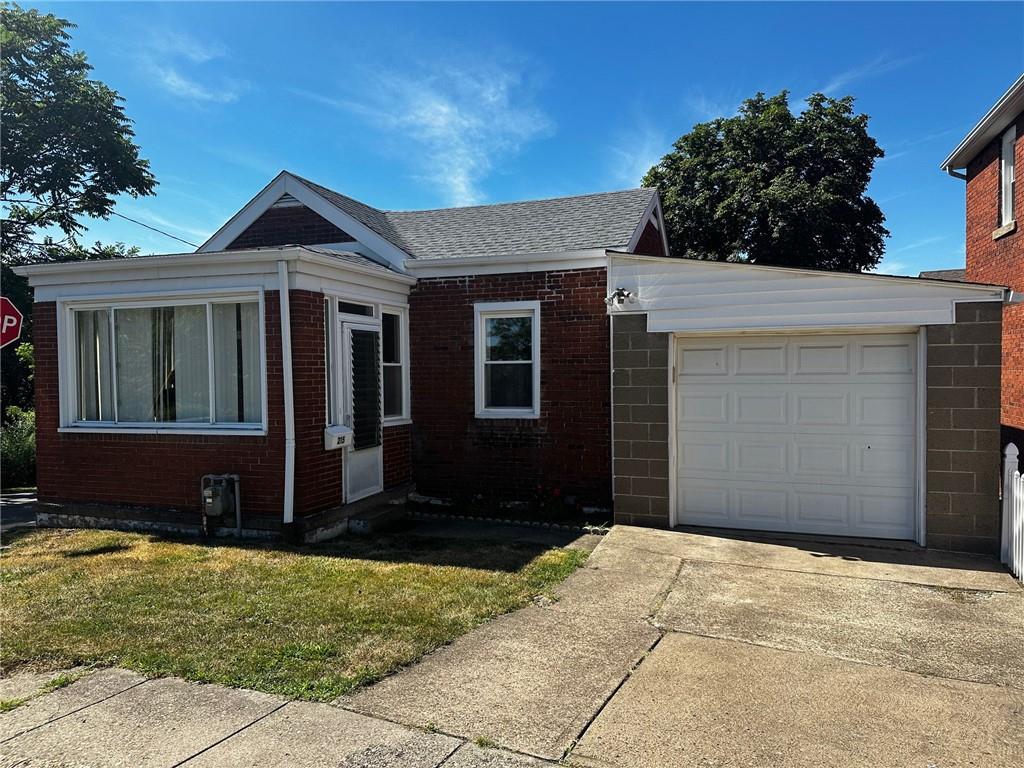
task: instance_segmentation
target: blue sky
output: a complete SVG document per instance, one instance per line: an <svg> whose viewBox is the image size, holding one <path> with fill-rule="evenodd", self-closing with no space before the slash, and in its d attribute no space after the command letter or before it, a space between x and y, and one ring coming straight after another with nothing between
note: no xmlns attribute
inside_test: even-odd
<svg viewBox="0 0 1024 768"><path fill-rule="evenodd" d="M732 113L744 97L790 89L794 103L818 89L832 96L853 95L887 155L876 168L870 192L885 212L892 235L881 270L898 274L962 266L964 255L964 184L937 169L948 152L1024 69L1024 3L824 4L336 4L332 3L108 4L47 3L34 6L75 21L73 44L86 51L98 77L123 94L143 152L160 183L156 197L122 201L116 210L199 244L284 167L383 209L424 208L577 194L636 186L646 169L697 122ZM88 238L137 244L145 253L189 250L186 246L117 218L91 225Z"/></svg>

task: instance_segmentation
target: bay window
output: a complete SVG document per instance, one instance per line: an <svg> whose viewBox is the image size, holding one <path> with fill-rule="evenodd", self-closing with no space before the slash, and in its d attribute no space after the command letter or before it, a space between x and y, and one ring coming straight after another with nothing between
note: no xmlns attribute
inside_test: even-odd
<svg viewBox="0 0 1024 768"><path fill-rule="evenodd" d="M540 304L536 300L522 302L475 304L475 342L476 414L478 418L537 418L540 412Z"/></svg>
<svg viewBox="0 0 1024 768"><path fill-rule="evenodd" d="M256 299L236 300L184 300L179 303L155 303L76 307L70 308L70 331L73 337L71 406L66 413L66 422L79 426L169 427L188 428L228 426L240 428L262 427L264 422L261 306Z"/></svg>

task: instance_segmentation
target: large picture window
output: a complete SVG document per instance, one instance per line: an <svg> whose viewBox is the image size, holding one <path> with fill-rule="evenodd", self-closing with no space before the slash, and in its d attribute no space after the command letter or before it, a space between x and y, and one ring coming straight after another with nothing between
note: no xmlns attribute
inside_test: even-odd
<svg viewBox="0 0 1024 768"><path fill-rule="evenodd" d="M217 425L250 427L263 426L262 337L258 301L212 301L155 306L112 306L71 309L71 328L74 336L75 396L70 421L82 425L166 426L193 427Z"/></svg>
<svg viewBox="0 0 1024 768"><path fill-rule="evenodd" d="M536 418L540 412L540 302L481 303L475 306L476 402L476 415L481 418Z"/></svg>

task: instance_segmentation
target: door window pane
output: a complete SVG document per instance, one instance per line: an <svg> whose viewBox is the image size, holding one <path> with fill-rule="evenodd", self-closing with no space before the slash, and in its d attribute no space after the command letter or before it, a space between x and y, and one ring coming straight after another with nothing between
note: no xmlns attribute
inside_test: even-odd
<svg viewBox="0 0 1024 768"><path fill-rule="evenodd" d="M260 423L262 410L262 380L259 362L260 347L259 326L259 308L256 302L213 304L215 407L216 421L224 423Z"/></svg>
<svg viewBox="0 0 1024 768"><path fill-rule="evenodd" d="M379 366L379 335L378 331L358 330L351 330L352 383L352 407L353 447L357 450L381 445L381 408Z"/></svg>

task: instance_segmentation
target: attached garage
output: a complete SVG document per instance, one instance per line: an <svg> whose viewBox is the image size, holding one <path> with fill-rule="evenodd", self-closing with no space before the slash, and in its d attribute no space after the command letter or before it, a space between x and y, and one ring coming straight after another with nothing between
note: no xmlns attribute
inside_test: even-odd
<svg viewBox="0 0 1024 768"><path fill-rule="evenodd" d="M676 519L679 524L902 539L914 538L916 478L915 452L918 334L783 335L677 339L676 344Z"/></svg>
<svg viewBox="0 0 1024 768"><path fill-rule="evenodd" d="M608 284L612 329L613 466L616 522L665 527L688 526L912 541L948 549L991 551L998 541L999 355L1002 304L1014 297L1003 287L913 278L825 272L611 253Z"/></svg>

